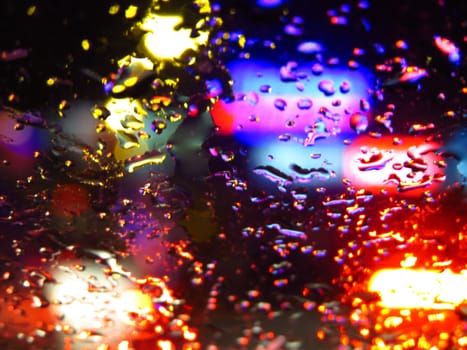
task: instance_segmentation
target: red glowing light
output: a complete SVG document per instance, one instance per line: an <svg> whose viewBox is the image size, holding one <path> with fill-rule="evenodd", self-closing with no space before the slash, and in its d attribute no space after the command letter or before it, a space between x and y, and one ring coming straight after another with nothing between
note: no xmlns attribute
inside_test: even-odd
<svg viewBox="0 0 467 350"><path fill-rule="evenodd" d="M419 195L428 188L432 190L437 189L444 180L444 169L440 166L439 157L434 152L440 148L439 144L433 142L427 143L423 138L407 135L398 139L392 136L383 136L379 138L364 136L355 139L350 147L345 148L344 158L349 160L343 163L343 176L348 178L354 186L365 188L370 191L377 191L382 189L394 192L403 192L407 195Z"/></svg>
<svg viewBox="0 0 467 350"><path fill-rule="evenodd" d="M58 184L55 189L52 196L52 204L55 212L58 216L66 218L70 218L76 215L80 215L84 212L89 208L90 200L90 196L86 188L80 185L76 184L66 184L64 185Z"/></svg>

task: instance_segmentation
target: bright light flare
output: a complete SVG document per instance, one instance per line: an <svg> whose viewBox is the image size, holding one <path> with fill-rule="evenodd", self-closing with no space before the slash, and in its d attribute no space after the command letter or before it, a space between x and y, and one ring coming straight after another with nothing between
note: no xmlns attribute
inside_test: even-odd
<svg viewBox="0 0 467 350"><path fill-rule="evenodd" d="M452 310L467 300L467 270L464 270L460 273L455 273L450 270L439 271L431 270L401 269L384 269L376 272L371 278L369 282L369 291L378 293L381 298L380 304L382 307L398 309L429 309Z"/></svg>
<svg viewBox="0 0 467 350"><path fill-rule="evenodd" d="M343 172L345 177L351 180L353 185L359 187L377 191L383 189L389 192L404 192L406 196L418 196L427 189L434 190L439 189L445 180L446 171L441 164L442 156L436 154L437 150L441 148L440 144L433 142L426 142L422 137L406 135L400 137L400 142L394 142L399 137L389 136L383 136L379 138L374 138L364 135L354 140L351 146L344 149L343 159L350 160L343 163Z"/></svg>
<svg viewBox="0 0 467 350"><path fill-rule="evenodd" d="M150 13L143 21L139 27L146 32L142 40L142 44L146 54L153 58L167 60L178 58L186 51L190 49L196 50L200 46L206 44L208 40L209 33L205 31L199 31L197 37L191 37L192 29L182 28L176 29L178 25L182 23L183 18L180 16L158 16Z"/></svg>
<svg viewBox="0 0 467 350"><path fill-rule="evenodd" d="M77 341L98 341L121 342L126 337L137 338L139 330L149 324L155 325L161 321L163 316L155 309L153 295L145 292L129 279L116 276L108 276L102 267L90 261L82 262L78 261L60 265L53 275L57 282L49 285L46 290L46 295L55 313L60 316L62 328L71 327L76 330ZM162 282L158 285L162 290L162 295L170 292L165 290L165 286Z"/></svg>
<svg viewBox="0 0 467 350"><path fill-rule="evenodd" d="M109 110L110 114L108 118L105 121L107 127L113 131L126 131L130 132L135 127L129 126L126 127L122 124L125 124L125 120L130 118L141 123L143 122L144 117L146 117L147 113L139 100L137 100L130 98L122 98L120 99L112 98L105 103L105 107Z"/></svg>

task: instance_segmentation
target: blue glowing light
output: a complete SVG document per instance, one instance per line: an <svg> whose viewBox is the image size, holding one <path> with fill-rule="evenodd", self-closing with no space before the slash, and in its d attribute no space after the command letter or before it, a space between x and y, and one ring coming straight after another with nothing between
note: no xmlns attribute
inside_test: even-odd
<svg viewBox="0 0 467 350"><path fill-rule="evenodd" d="M317 121L322 120L329 132L333 134L353 132L350 120L351 114L360 111L362 102L368 104L368 91L372 78L370 72L364 69L354 70L344 67L337 67L327 68L318 76L312 74L313 64L291 65L281 67L272 63L263 61L235 61L228 66L233 78L236 100L232 102L220 101L214 106L212 113L215 124L220 128L220 132L224 134L234 134L244 142L249 143L255 143L260 134L282 133L286 132L294 136L305 137L309 130ZM288 76L282 73L288 68ZM371 113L367 109L364 113Z"/></svg>
<svg viewBox="0 0 467 350"><path fill-rule="evenodd" d="M368 91L372 78L366 69L352 70L346 67L336 67L324 68L320 74L313 74L313 63L301 64L290 62L282 66L267 61L249 60L247 61L235 61L228 66L234 81L233 87L236 98L233 102L219 101L214 107L212 113L214 121L224 135L232 134L244 145L248 147L248 167L250 180L263 188L276 189L283 192L296 187L339 187L344 176L342 166L345 147L344 138L354 139L357 134L351 124L351 117L354 112L371 114L368 98Z"/></svg>
<svg viewBox="0 0 467 350"><path fill-rule="evenodd" d="M285 3L285 0L257 0L256 2L258 6L265 8L272 8L277 7Z"/></svg>

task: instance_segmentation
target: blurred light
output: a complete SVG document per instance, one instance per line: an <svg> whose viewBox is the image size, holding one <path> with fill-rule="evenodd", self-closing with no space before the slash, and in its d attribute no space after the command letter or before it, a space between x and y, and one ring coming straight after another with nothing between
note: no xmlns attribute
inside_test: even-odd
<svg viewBox="0 0 467 350"><path fill-rule="evenodd" d="M310 72L313 66L305 65L292 68L280 67L270 62L255 60L231 62L228 67L234 81L233 87L237 97L235 101L229 102L221 100L214 105L212 112L214 122L218 127L221 134L231 134L240 135L250 133L252 143L258 143L257 134L286 131L298 135L306 135L305 128L310 126L319 119L323 121L330 132L339 133L353 132L350 122L350 117L352 113L360 111L361 100L367 100L371 77L366 69L352 70L341 67L333 67L327 68L318 77L298 78L300 72ZM326 81L333 85L335 93L326 95L319 86L321 81ZM282 81L280 75L280 71L290 70L291 81ZM242 141L247 141L247 137L243 137ZM321 107L328 109L326 113Z"/></svg>
<svg viewBox="0 0 467 350"><path fill-rule="evenodd" d="M155 278L136 279L128 273L106 252L96 251L95 255L106 262L107 267L95 263L87 259L78 261L68 260L53 268L51 272L56 282L47 285L45 292L47 299L51 301L51 306L56 314L60 317L62 328L70 327L75 330L77 341L119 343L128 339L138 339L139 335L144 336L147 327L166 326L164 316L172 317L170 311L174 302L170 292L162 280ZM89 250L89 255L94 251Z"/></svg>
<svg viewBox="0 0 467 350"><path fill-rule="evenodd" d="M434 35L434 42L436 46L443 54L447 55L450 62L455 64L459 64L461 61L461 55L460 50L453 42L446 38L444 38L438 35Z"/></svg>
<svg viewBox="0 0 467 350"><path fill-rule="evenodd" d="M209 33L205 31L199 31L197 37L191 37L192 30L187 28L182 28L176 29L177 25L181 24L184 19L180 16L158 16L150 13L143 21L140 27L142 30L147 32L142 39L143 46L149 56L158 59L172 59L180 57L186 50L191 49L196 50L199 46L207 43L208 39Z"/></svg>
<svg viewBox="0 0 467 350"><path fill-rule="evenodd" d="M371 278L369 282L369 291L378 293L381 298L380 305L387 308L408 309L443 309L452 310L467 300L467 270L464 270L459 274L454 273L450 270L441 271L427 270L420 270L400 268L401 269L384 269L376 272Z"/></svg>
<svg viewBox="0 0 467 350"><path fill-rule="evenodd" d="M109 110L110 114L105 121L107 127L113 131L126 130L128 131L132 128L125 128L122 123L124 123L127 118L132 117L138 121L142 122L143 118L147 116L146 112L140 101L135 99L129 98L120 98L122 99L111 98L105 105L108 110Z"/></svg>
<svg viewBox="0 0 467 350"><path fill-rule="evenodd" d="M442 145L434 142L427 142L424 137L405 135L397 138L393 135L376 138L365 136L360 136L354 140L350 146L345 148L343 157L346 161L342 163L344 176L350 180L354 186L371 190L379 190L383 189L395 192L405 192L405 195L419 195L428 188L432 190L439 188L440 184L445 181L445 169L438 165L442 157L436 153Z"/></svg>
<svg viewBox="0 0 467 350"><path fill-rule="evenodd" d="M265 8L272 8L277 7L285 3L285 0L257 0L256 2L258 6Z"/></svg>

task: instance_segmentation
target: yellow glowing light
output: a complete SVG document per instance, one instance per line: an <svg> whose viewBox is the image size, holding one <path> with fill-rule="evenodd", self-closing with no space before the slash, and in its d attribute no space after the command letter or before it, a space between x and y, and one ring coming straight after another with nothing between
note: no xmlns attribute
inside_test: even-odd
<svg viewBox="0 0 467 350"><path fill-rule="evenodd" d="M120 299L120 303L121 307L124 312L123 314L127 316L130 314L135 314L139 317L143 317L148 318L148 315L154 314L154 310L152 300L150 296L146 294L143 294L140 290L134 289L130 289L122 292ZM133 323L130 318L126 319L125 318L125 322L130 324Z"/></svg>
<svg viewBox="0 0 467 350"><path fill-rule="evenodd" d="M157 164L161 164L165 160L166 156L158 151L151 151L144 154L135 156L126 160L125 159L126 167L129 173L133 173L137 169L146 165Z"/></svg>
<svg viewBox="0 0 467 350"><path fill-rule="evenodd" d="M200 14L206 14L210 13L211 9L209 0L194 0L194 3L198 6Z"/></svg>
<svg viewBox="0 0 467 350"><path fill-rule="evenodd" d="M37 7L34 5L30 6L27 10L27 15L30 16L34 15L36 13Z"/></svg>
<svg viewBox="0 0 467 350"><path fill-rule="evenodd" d="M381 306L389 308L406 309L437 309L452 310L467 300L467 270L463 270L459 275L449 270L442 271L406 269L402 268L400 269L384 269L376 272L369 281L369 291L378 293L381 298Z"/></svg>
<svg viewBox="0 0 467 350"><path fill-rule="evenodd" d="M81 43L82 48L84 51L88 51L90 48L90 43L88 39L83 39Z"/></svg>
<svg viewBox="0 0 467 350"><path fill-rule="evenodd" d="M133 5L130 5L125 11L125 18L130 19L135 17L137 13L138 9L138 7Z"/></svg>
<svg viewBox="0 0 467 350"><path fill-rule="evenodd" d="M108 12L111 15L115 15L119 12L120 8L120 5L118 4L114 4L110 6Z"/></svg>
<svg viewBox="0 0 467 350"><path fill-rule="evenodd" d="M407 255L406 255L405 259L400 263L401 267L407 268L414 267L417 261L417 257L414 256L410 254L409 254Z"/></svg>
<svg viewBox="0 0 467 350"><path fill-rule="evenodd" d="M191 37L191 29L184 28L176 29L177 25L181 24L183 19L181 16L158 16L150 13L143 21L139 27L146 32L142 40L142 45L144 50L147 55L155 59L172 59L180 57L186 50L191 49L196 50L198 47L207 43L209 33L205 31L199 31L198 37Z"/></svg>
<svg viewBox="0 0 467 350"><path fill-rule="evenodd" d="M461 346L467 346L467 336L464 336L458 339L458 344Z"/></svg>
<svg viewBox="0 0 467 350"><path fill-rule="evenodd" d="M107 102L105 106L110 113L109 117L105 120L106 126L110 129L114 131L124 130L126 129L122 124L128 117L135 118L142 122L144 117L148 116L141 103L137 100L129 98L124 98L118 99L112 98Z"/></svg>

